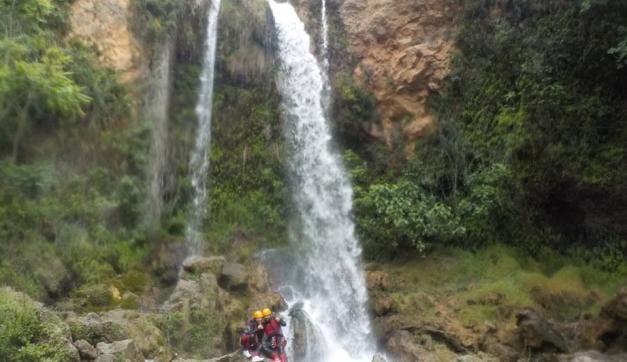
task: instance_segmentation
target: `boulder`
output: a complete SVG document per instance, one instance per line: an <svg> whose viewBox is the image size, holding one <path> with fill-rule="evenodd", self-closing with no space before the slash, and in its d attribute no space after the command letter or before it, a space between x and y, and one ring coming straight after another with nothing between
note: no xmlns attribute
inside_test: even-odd
<svg viewBox="0 0 627 362"><path fill-rule="evenodd" d="M181 276L174 290L162 307L164 316L165 332L168 336L168 341L177 351L192 356L214 356L223 354L227 346L227 335L229 316L224 313L224 303L228 304L228 299L218 285L217 277L211 273L193 274L185 272Z"/></svg>
<svg viewBox="0 0 627 362"><path fill-rule="evenodd" d="M221 287L227 290L232 291L240 291L245 290L248 284L248 273L243 265L235 263L225 263L220 274L219 283Z"/></svg>
<svg viewBox="0 0 627 362"><path fill-rule="evenodd" d="M456 357L455 362L497 362L501 361L497 358L484 353L480 353L478 354L474 354L458 356Z"/></svg>
<svg viewBox="0 0 627 362"><path fill-rule="evenodd" d="M597 351L585 351L569 355L562 355L558 357L558 362L618 362L627 361L627 354L621 354L609 355L603 354Z"/></svg>
<svg viewBox="0 0 627 362"><path fill-rule="evenodd" d="M372 362L387 362L386 358L379 354L375 354L377 355L373 356Z"/></svg>
<svg viewBox="0 0 627 362"><path fill-rule="evenodd" d="M321 356L326 348L321 331L312 324L308 315L303 309L302 303L299 303L292 307L289 312L290 322L290 328L292 331L293 338L292 343L292 348L294 359L300 361L314 360L316 356Z"/></svg>
<svg viewBox="0 0 627 362"><path fill-rule="evenodd" d="M188 249L185 243L168 241L164 241L159 243L150 256L150 268L155 276L159 276L160 281L167 285L174 285L178 280L179 268L184 261L188 253Z"/></svg>
<svg viewBox="0 0 627 362"><path fill-rule="evenodd" d="M116 362L120 361L129 362L144 362L144 357L137 348L133 340L127 339L128 340L118 341L111 343L98 343L97 348L97 355L96 362Z"/></svg>
<svg viewBox="0 0 627 362"><path fill-rule="evenodd" d="M117 321L111 320L96 313L90 313L86 315L78 317L73 316L69 319L67 321L70 327L74 340L83 340L92 345L95 345L100 342L110 343L118 340L122 340L128 338L128 334L125 327Z"/></svg>
<svg viewBox="0 0 627 362"><path fill-rule="evenodd" d="M432 362L436 362L437 360L429 350L433 348L429 346L424 346L419 343L409 331L403 330L397 330L390 335L387 341L388 350L397 356L399 361L411 361Z"/></svg>
<svg viewBox="0 0 627 362"><path fill-rule="evenodd" d="M263 293L268 291L269 289L268 275L265 269L262 264L255 263L251 269L248 282L249 286L249 291L252 293Z"/></svg>
<svg viewBox="0 0 627 362"><path fill-rule="evenodd" d="M371 271L367 273L367 286L369 290L385 290L389 288L389 278L388 274L382 271Z"/></svg>
<svg viewBox="0 0 627 362"><path fill-rule="evenodd" d="M169 359L172 353L166 348L167 341L163 332L161 316L134 311L122 310L114 310L97 314L92 313L79 317L70 315L67 320L70 326L74 340L83 340L87 343L93 345L100 343L111 343L121 340L132 339L136 348L147 358Z"/></svg>
<svg viewBox="0 0 627 362"><path fill-rule="evenodd" d="M183 265L183 271L193 274L211 273L217 276L221 271L226 261L224 257L218 256L205 257L199 256L192 256L184 260Z"/></svg>
<svg viewBox="0 0 627 362"><path fill-rule="evenodd" d="M524 345L529 347L535 352L559 352L566 353L570 350L566 341L560 332L545 320L539 313L532 309L525 309L516 314L518 333L519 337L524 343Z"/></svg>
<svg viewBox="0 0 627 362"><path fill-rule="evenodd" d="M97 353L97 349L88 342L82 339L75 342L74 341L74 346L77 348L79 353L82 360L94 360L96 359L98 355Z"/></svg>
<svg viewBox="0 0 627 362"><path fill-rule="evenodd" d="M395 310L395 303L393 299L389 295L381 293L376 293L371 296L371 308L374 315L378 317L387 315Z"/></svg>
<svg viewBox="0 0 627 362"><path fill-rule="evenodd" d="M621 321L627 323L627 286L619 292L617 296L610 301L603 309L602 313L606 316L616 320Z"/></svg>
<svg viewBox="0 0 627 362"><path fill-rule="evenodd" d="M263 293L255 295L254 300L251 301L250 305L249 314L256 310L261 310L265 308L269 308L273 311L283 311L287 308L287 304L281 294L274 292L270 291L270 292Z"/></svg>

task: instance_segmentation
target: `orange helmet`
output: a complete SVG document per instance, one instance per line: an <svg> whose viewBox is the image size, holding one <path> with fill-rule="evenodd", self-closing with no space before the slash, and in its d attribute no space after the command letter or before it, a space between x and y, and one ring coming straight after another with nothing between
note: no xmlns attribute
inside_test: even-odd
<svg viewBox="0 0 627 362"><path fill-rule="evenodd" d="M263 309L262 313L263 317L267 317L272 315L272 311L268 308L264 308L266 309Z"/></svg>
<svg viewBox="0 0 627 362"><path fill-rule="evenodd" d="M263 315L261 311L258 310L253 313L253 318L255 319L259 319L263 318Z"/></svg>

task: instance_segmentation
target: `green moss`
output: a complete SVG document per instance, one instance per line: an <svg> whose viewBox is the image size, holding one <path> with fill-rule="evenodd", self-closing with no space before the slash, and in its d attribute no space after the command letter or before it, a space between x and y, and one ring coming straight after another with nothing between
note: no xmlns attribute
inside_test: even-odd
<svg viewBox="0 0 627 362"><path fill-rule="evenodd" d="M149 276L144 272L136 270L131 270L122 276L121 279L123 290L127 290L136 293L140 294L144 292L146 287L149 282Z"/></svg>
<svg viewBox="0 0 627 362"><path fill-rule="evenodd" d="M541 259L534 259L514 248L497 246L480 249L474 252L448 248L436 250L424 259L382 264L381 268L389 274L389 289L386 293L394 302L395 312L414 319L416 311L423 320L439 321L437 311L445 310L467 327L483 326L485 322L512 324L514 312L523 308L531 307L545 312L548 317L562 321L578 320L582 315L596 315L616 291L618 285L624 285L627 276L624 272L606 273L576 259L561 258L562 267L549 275L539 267L546 262ZM603 275L603 278L585 278L590 275Z"/></svg>
<svg viewBox="0 0 627 362"><path fill-rule="evenodd" d="M65 361L70 359L70 352L65 345L65 331L59 318L44 310L27 297L17 293L3 287L0 291L0 319L2 323L0 330L0 360L25 362L30 361Z"/></svg>
<svg viewBox="0 0 627 362"><path fill-rule="evenodd" d="M202 308L199 306L189 306L182 310L169 313L166 317L165 322L165 328L166 334L169 344L175 347L177 351L182 352L189 356L198 358L216 355L220 352L213 344L214 338L221 337L222 328L224 325L221 316L207 308Z"/></svg>

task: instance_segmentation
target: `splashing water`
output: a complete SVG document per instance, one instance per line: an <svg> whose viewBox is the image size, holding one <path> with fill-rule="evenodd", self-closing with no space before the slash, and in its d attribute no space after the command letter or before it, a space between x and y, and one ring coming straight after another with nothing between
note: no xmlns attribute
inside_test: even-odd
<svg viewBox="0 0 627 362"><path fill-rule="evenodd" d="M192 254L199 254L201 247L201 227L207 211L207 177L210 165L208 153L210 149L213 93L214 81L214 71L218 26L218 17L222 0L212 0L208 13L207 31L205 43L205 51L201 75L201 86L196 111L198 122L197 136L190 162L191 182L193 189L192 213L186 229L186 237Z"/></svg>
<svg viewBox="0 0 627 362"><path fill-rule="evenodd" d="M370 361L375 351L369 317L366 310L367 294L364 275L360 268L361 249L355 234L351 216L352 202L352 189L339 156L332 146L331 134L323 107L324 74L310 49L310 38L291 4L269 0L277 30L281 66L278 78L279 88L283 97L283 112L286 124L285 133L290 153L289 169L292 179L293 197L297 211L299 232L291 238L296 256L282 266L290 269L282 272L282 281L291 292L285 296L289 303L302 302L304 311L323 337L325 347L319 356L311 356L306 360L339 361Z"/></svg>

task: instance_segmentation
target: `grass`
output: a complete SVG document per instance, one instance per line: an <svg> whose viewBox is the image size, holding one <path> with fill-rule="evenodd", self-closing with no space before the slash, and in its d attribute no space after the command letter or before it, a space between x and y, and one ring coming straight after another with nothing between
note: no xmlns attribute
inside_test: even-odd
<svg viewBox="0 0 627 362"><path fill-rule="evenodd" d="M623 286L627 285L627 265L623 266L613 273L597 269L574 258L546 258L534 259L513 248L502 246L492 246L475 252L456 249L438 249L422 260L414 259L375 266L389 274L389 296L393 299L395 309L399 314L428 321L437 322L445 313L465 327L481 326L486 323L513 324L515 311L527 307L538 309L553 319L561 321L572 321L587 315L596 315L604 304Z"/></svg>

